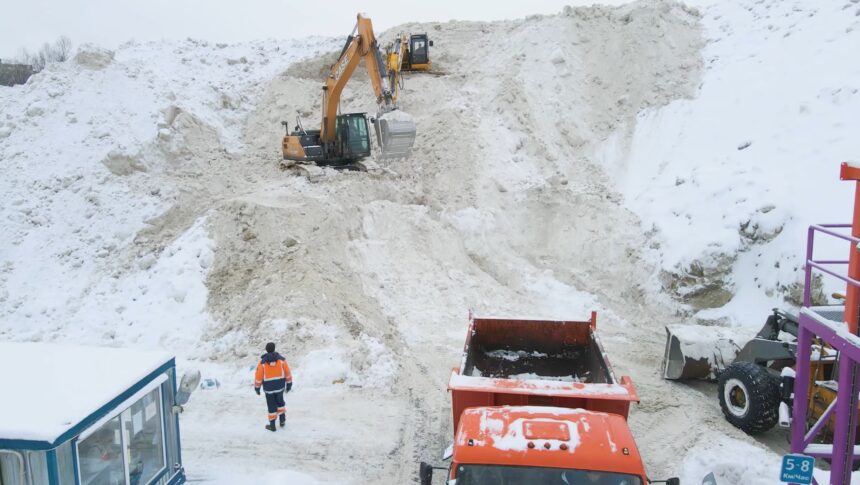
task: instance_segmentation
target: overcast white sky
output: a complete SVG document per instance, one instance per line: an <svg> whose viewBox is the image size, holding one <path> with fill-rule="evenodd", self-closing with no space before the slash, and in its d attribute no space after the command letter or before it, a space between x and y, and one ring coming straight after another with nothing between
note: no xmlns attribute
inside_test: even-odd
<svg viewBox="0 0 860 485"><path fill-rule="evenodd" d="M350 31L358 11L368 13L378 31L409 21L488 20L515 18L535 13L557 13L567 4L621 4L624 0L510 0L488 1L452 0L421 0L417 1L367 0L363 1L329 0L324 2L315 0L4 0L0 13L0 58L14 57L22 46L34 51L45 41L52 41L61 35L68 35L76 46L86 42L92 42L107 47L114 47L129 39L146 40L195 38L225 42L265 38L291 38L311 35L346 36Z"/></svg>

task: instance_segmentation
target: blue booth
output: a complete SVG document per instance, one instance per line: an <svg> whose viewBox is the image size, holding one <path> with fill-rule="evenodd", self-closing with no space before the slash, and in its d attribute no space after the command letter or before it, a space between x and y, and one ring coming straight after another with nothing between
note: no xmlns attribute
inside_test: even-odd
<svg viewBox="0 0 860 485"><path fill-rule="evenodd" d="M186 482L181 460L178 414L184 401L177 403L177 384L174 358L166 353L133 351L115 348L84 347L37 343L0 342L0 485L172 485Z"/></svg>

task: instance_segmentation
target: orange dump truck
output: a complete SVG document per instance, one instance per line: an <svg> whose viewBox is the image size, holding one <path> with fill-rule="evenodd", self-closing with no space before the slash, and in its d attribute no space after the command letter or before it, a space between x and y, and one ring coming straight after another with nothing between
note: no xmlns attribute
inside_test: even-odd
<svg viewBox="0 0 860 485"><path fill-rule="evenodd" d="M454 437L451 466L446 468L448 484L461 485L536 484L557 485L644 485L648 483L641 457L626 421L631 402L638 402L638 395L629 377L616 378L596 333L596 313L587 321L552 321L486 318L471 318L461 365L453 370L448 387L452 398ZM422 462L420 472L421 485L432 484L432 466ZM665 482L677 484L677 478Z"/></svg>

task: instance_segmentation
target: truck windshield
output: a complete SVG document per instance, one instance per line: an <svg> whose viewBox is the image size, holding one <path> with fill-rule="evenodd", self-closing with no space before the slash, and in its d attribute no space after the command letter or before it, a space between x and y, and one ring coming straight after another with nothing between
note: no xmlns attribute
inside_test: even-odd
<svg viewBox="0 0 860 485"><path fill-rule="evenodd" d="M456 485L529 485L533 484L550 485L643 485L639 477L632 475L607 472L570 469L529 467L490 465L458 465Z"/></svg>

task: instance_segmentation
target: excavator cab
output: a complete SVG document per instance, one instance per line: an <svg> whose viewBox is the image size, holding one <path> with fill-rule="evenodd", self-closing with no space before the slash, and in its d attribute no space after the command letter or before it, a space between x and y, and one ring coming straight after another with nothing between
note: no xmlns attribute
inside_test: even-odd
<svg viewBox="0 0 860 485"><path fill-rule="evenodd" d="M425 32L424 34L415 34L411 35L409 43L409 50L408 61L409 63L408 70L429 70L431 66L429 53L429 49L434 43L430 40Z"/></svg>
<svg viewBox="0 0 860 485"><path fill-rule="evenodd" d="M337 116L335 127L335 138L333 142L322 143L320 130L305 130L298 118L295 130L284 137L283 147L284 159L301 162L314 162L320 165L333 166L339 168L350 168L357 162L371 154L370 137L367 120L365 113L349 113Z"/></svg>
<svg viewBox="0 0 860 485"><path fill-rule="evenodd" d="M335 126L335 140L328 143L321 142L321 130L305 130L298 119L295 130L285 136L283 140L283 152L285 160L300 162L313 162L318 165L350 169L357 167L357 163L371 154L370 131L366 113L350 113L337 115ZM385 160L406 158L410 155L416 132L415 124L409 115L399 111L380 114L372 120L380 149L378 159Z"/></svg>
<svg viewBox="0 0 860 485"><path fill-rule="evenodd" d="M370 155L370 139L367 121L365 113L350 113L337 116L336 133L336 143L340 157L337 157L348 161L359 160Z"/></svg>

